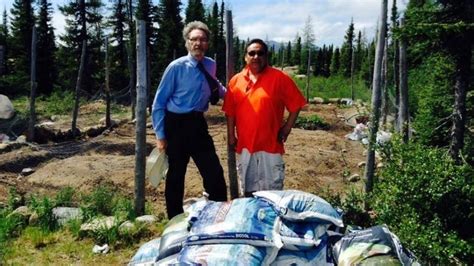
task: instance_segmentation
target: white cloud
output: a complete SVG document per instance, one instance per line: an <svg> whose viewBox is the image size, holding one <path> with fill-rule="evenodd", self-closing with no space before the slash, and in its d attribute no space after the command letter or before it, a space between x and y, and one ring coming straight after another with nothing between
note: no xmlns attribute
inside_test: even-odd
<svg viewBox="0 0 474 266"><path fill-rule="evenodd" d="M345 32L353 18L356 33L364 30L370 39L374 35L381 6L380 0L316 0L272 1L267 1L263 0L255 3L247 0L236 0L230 2L234 19L234 25L237 29L238 35L243 39L256 37L269 39L281 42L286 42L295 38L297 32L301 31L308 16L312 17L313 26L315 33L317 45L332 44L338 46L342 44ZM397 4L402 11L406 6L405 0L398 0ZM390 12L392 1L389 1L388 10Z"/></svg>

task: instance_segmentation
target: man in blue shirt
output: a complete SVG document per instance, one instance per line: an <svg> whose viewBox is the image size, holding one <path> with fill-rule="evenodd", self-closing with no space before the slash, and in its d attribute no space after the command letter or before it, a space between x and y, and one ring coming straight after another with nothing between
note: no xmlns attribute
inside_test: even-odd
<svg viewBox="0 0 474 266"><path fill-rule="evenodd" d="M227 193L223 170L216 153L213 141L208 131L208 126L203 114L208 108L211 92L214 88L214 96L218 92L220 98L223 98L226 89L215 79L216 63L205 55L209 45L210 31L204 23L197 21L192 21L183 28L183 34L188 54L171 62L166 69L160 83L153 103L152 114L153 127L156 134L156 146L161 151L165 151L168 156L169 168L167 173L165 193L167 212L169 219L183 212L184 183L186 170L190 157L194 161L203 179L204 190L209 194L209 200L222 201L227 201Z"/></svg>

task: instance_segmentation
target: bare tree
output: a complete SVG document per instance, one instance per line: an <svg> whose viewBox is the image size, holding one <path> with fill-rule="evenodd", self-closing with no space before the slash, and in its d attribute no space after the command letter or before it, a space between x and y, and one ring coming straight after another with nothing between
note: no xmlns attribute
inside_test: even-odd
<svg viewBox="0 0 474 266"><path fill-rule="evenodd" d="M37 38L36 27L33 26L32 31L31 55L31 80L30 103L30 117L28 127L28 138L27 136L28 141L34 141L35 136L34 131L35 131L36 115L35 105L36 95L37 84L36 71L36 58Z"/></svg>
<svg viewBox="0 0 474 266"><path fill-rule="evenodd" d="M73 114L71 130L72 136L75 137L79 134L77 127L77 120L79 108L80 93L82 89L85 67L87 58L86 56L87 46L87 42L88 36L87 38L86 19L86 9L85 0L79 0L79 10L81 21L81 26L80 37L82 40L82 47L80 63L76 85L75 92L75 100Z"/></svg>
<svg viewBox="0 0 474 266"><path fill-rule="evenodd" d="M147 60L146 27L145 21L139 19L137 22L137 68L137 79L136 90L137 94L136 117L136 134L135 157L135 211L137 215L143 215L145 208L145 181L146 155L146 119L147 97Z"/></svg>
<svg viewBox="0 0 474 266"><path fill-rule="evenodd" d="M381 86L382 90L382 96L383 94L382 101L382 127L385 131L386 129L387 117L388 116L389 108L389 95L387 86L388 84L388 76L387 78L388 70L388 38L385 38L385 47L383 55L382 66Z"/></svg>
<svg viewBox="0 0 474 266"><path fill-rule="evenodd" d="M128 86L130 91L131 107L131 115L132 121L135 117L136 95L135 85L136 81L136 67L137 67L135 59L135 48L134 43L136 38L134 29L133 16L134 13L133 8L133 0L127 0L127 12L128 18L127 22L129 27L129 42L127 46L127 58L129 71L130 75L129 84Z"/></svg>
<svg viewBox="0 0 474 266"><path fill-rule="evenodd" d="M308 103L309 101L309 92L310 82L310 78L311 70L310 72L311 64L311 47L308 47L308 52L307 65L306 82L306 99Z"/></svg>
<svg viewBox="0 0 474 266"><path fill-rule="evenodd" d="M109 52L108 54L109 48L108 37L106 37L105 40L105 86L106 106L106 115L105 119L106 123L105 124L108 129L111 125L110 103L110 86L109 77L110 71Z"/></svg>
<svg viewBox="0 0 474 266"><path fill-rule="evenodd" d="M372 110L370 122L371 124L369 128L369 140L367 156L367 161L365 171L365 177L366 181L365 188L366 193L370 193L372 191L375 166L375 157L376 137L380 117L381 95L381 77L382 61L384 50L386 31L387 9L387 0L383 0L381 7L381 17L379 25L375 58L373 79L372 100L371 104Z"/></svg>
<svg viewBox="0 0 474 266"><path fill-rule="evenodd" d="M233 31L232 14L231 10L226 10L225 22L226 28L226 83L228 84L231 78L234 74L234 68L233 35ZM228 164L228 168L230 185L230 193L231 199L238 198L238 181L236 167L236 160L234 147L227 145L227 154L228 158L227 162Z"/></svg>
<svg viewBox="0 0 474 266"><path fill-rule="evenodd" d="M400 84L399 107L399 115L398 119L399 123L398 122L400 132L402 136L404 142L407 143L409 138L409 134L408 129L409 129L408 110L408 80L407 73L406 44L406 40L402 39L399 42L399 50L400 48L399 57L399 76ZM401 18L400 22L400 26L403 27L404 23L404 18Z"/></svg>
<svg viewBox="0 0 474 266"><path fill-rule="evenodd" d="M78 72L78 74L75 91L75 100L73 112L71 131L73 136L74 137L78 135L77 122L79 107L80 94L82 87L83 78L84 72L84 68L86 57L86 51L87 41L85 38L82 43L82 47L80 64Z"/></svg>
<svg viewBox="0 0 474 266"><path fill-rule="evenodd" d="M351 56L351 99L353 102L355 98L354 85L354 76L355 58L355 49L352 49Z"/></svg>

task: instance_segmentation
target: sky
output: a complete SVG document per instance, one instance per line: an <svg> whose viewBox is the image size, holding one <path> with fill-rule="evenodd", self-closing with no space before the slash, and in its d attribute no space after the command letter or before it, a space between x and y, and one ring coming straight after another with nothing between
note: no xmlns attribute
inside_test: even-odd
<svg viewBox="0 0 474 266"><path fill-rule="evenodd" d="M353 18L356 34L360 30L369 40L373 38L380 13L381 5L381 0L224 0L226 8L232 10L234 29L241 40L249 38L258 38L280 42L294 41L297 34L301 35L306 22L310 19L315 39L315 45L319 46L333 44L341 47L347 28ZM57 5L63 5L71 0L50 0L55 10L53 17L53 25L59 34L63 33L64 23L64 18L57 9ZM0 10L2 14L5 7L9 13L14 0L0 0ZM404 11L408 0L397 0L398 11ZM215 0L202 0L206 6L213 4ZM389 15L393 0L388 0L388 7ZM181 7L183 11L187 5L187 0L182 0L183 5ZM158 4L159 0L153 0L154 4ZM104 3L110 3L110 0L103 0ZM219 4L222 0L217 0Z"/></svg>

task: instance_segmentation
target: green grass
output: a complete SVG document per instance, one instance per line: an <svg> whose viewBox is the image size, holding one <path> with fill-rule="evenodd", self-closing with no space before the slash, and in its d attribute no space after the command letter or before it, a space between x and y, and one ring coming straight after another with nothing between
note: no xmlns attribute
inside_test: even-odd
<svg viewBox="0 0 474 266"><path fill-rule="evenodd" d="M162 220L152 225L148 225L136 223L132 230L120 231L118 225L109 229L103 228L85 235L81 235L79 230L82 222L104 215L113 215L121 222L127 220L134 221L135 216L132 199L120 194L112 188L107 186L102 186L85 195L76 196L71 188L66 188L49 198L42 196L32 196L28 200L28 205L38 213L38 221L35 226L27 225L17 216L7 216L17 204L14 200L17 196L15 190L10 190L9 200L5 208L0 209L0 264L15 265L33 264L38 265L67 265L74 264L93 265L100 264L115 265L126 264L142 244L161 235L167 220L159 216ZM63 205L80 206L86 214L83 220L71 220L63 226L49 226L57 224L51 213L53 206L65 206ZM94 245L108 243L112 250L107 254L95 254L91 252ZM146 211L150 210L148 205Z"/></svg>
<svg viewBox="0 0 474 266"><path fill-rule="evenodd" d="M320 97L324 99L335 98L351 98L351 82L349 78L345 78L341 76L331 76L327 78L321 77L317 77L311 76L309 84L309 98ZM371 97L371 92L365 84L363 80L358 79L354 79L354 95L355 99L359 99L363 101L368 101ZM306 78L302 79L293 78L297 85L305 96L306 98L306 85L307 81Z"/></svg>
<svg viewBox="0 0 474 266"><path fill-rule="evenodd" d="M74 104L74 93L69 91L61 92L55 91L49 97L43 96L37 97L35 102L36 114L38 119L46 118L50 118L53 116L72 116ZM16 112L20 114L23 117L29 117L29 97L24 96L13 99L11 99ZM119 104L111 103L111 112L114 118L121 118L130 117L130 108ZM101 118L105 116L105 101L102 106L97 110L91 110L88 119L98 122ZM82 97L79 104L80 107L94 102L88 102ZM79 119L81 116L81 112L79 112Z"/></svg>

